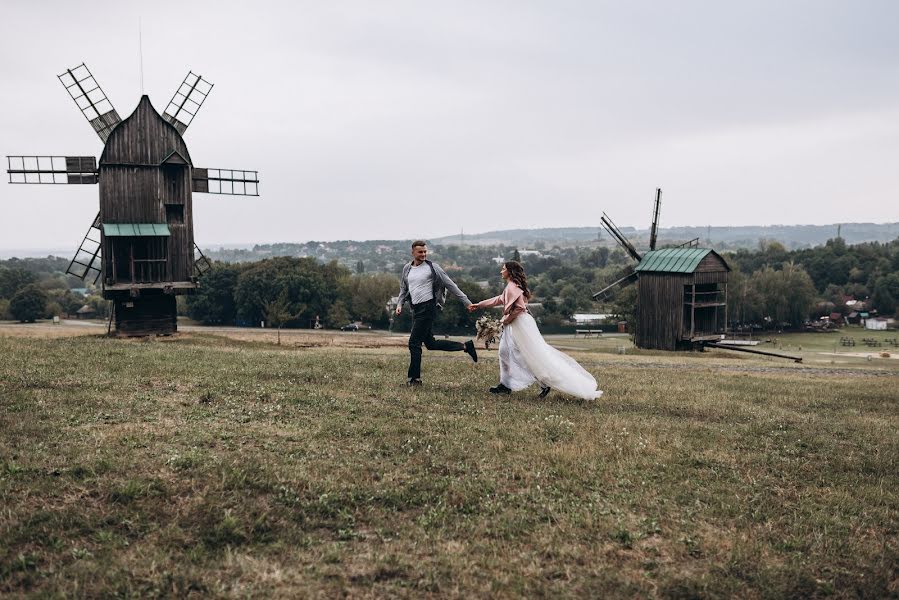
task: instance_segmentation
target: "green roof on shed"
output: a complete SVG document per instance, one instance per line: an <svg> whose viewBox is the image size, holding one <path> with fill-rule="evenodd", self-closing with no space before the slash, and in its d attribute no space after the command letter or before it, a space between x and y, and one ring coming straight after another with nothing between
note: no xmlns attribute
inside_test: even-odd
<svg viewBox="0 0 899 600"><path fill-rule="evenodd" d="M641 261L634 270L638 272L693 273L703 259L710 253L717 254L712 249L694 248L668 248L660 250L655 250L644 253Z"/></svg>
<svg viewBox="0 0 899 600"><path fill-rule="evenodd" d="M106 236L120 236L135 237L158 236L170 236L170 230L166 224L149 224L145 223L137 224L115 224L103 223L103 231Z"/></svg>

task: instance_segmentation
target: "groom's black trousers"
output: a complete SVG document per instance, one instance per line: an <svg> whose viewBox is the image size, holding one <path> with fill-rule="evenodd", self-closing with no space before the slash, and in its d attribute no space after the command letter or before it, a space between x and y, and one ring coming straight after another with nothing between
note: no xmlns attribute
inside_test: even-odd
<svg viewBox="0 0 899 600"><path fill-rule="evenodd" d="M410 353L410 362L408 373L408 379L420 379L421 371L422 343L429 350L454 351L463 351L465 347L463 343L446 340L435 340L432 330L437 314L436 303L434 299L412 306L413 312L413 324L408 344Z"/></svg>

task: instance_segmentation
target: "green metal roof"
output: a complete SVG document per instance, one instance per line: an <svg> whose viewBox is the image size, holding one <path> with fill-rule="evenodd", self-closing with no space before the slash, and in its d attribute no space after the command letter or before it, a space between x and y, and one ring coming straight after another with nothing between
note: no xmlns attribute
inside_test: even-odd
<svg viewBox="0 0 899 600"><path fill-rule="evenodd" d="M102 225L105 236L123 236L134 237L157 236L170 236L170 230L166 224L149 224L145 223L137 224L124 224L120 223L114 224L105 223Z"/></svg>
<svg viewBox="0 0 899 600"><path fill-rule="evenodd" d="M701 261L710 253L715 252L711 249L693 248L669 248L660 250L649 251L643 254L643 258L634 270L638 272L693 273Z"/></svg>

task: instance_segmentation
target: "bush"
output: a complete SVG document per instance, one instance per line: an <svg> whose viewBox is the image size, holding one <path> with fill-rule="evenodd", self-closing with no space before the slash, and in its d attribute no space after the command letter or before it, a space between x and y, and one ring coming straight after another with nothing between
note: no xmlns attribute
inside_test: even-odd
<svg viewBox="0 0 899 600"><path fill-rule="evenodd" d="M33 322L45 316L47 311L48 299L47 294L33 283L24 287L13 296L9 304L9 311L12 317L22 322Z"/></svg>

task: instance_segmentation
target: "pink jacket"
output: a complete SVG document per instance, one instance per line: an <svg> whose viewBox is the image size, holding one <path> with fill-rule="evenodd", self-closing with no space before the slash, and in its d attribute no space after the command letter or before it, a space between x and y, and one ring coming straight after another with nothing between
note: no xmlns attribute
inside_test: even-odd
<svg viewBox="0 0 899 600"><path fill-rule="evenodd" d="M503 316L501 321L504 325L510 323L520 314L527 311L527 300L522 289L518 285L510 280L501 295L480 301L473 306L480 308L487 308L503 305Z"/></svg>

